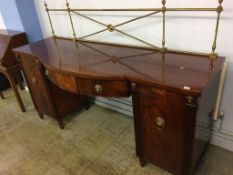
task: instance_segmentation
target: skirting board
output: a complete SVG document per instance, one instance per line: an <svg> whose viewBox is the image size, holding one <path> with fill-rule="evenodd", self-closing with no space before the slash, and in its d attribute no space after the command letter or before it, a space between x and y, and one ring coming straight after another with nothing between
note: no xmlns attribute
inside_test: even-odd
<svg viewBox="0 0 233 175"><path fill-rule="evenodd" d="M120 99L106 98L98 97L96 98L92 98L93 102L98 105L109 108L113 110L117 111L121 113L132 117L133 115L132 107L132 103L131 99Z"/></svg>
<svg viewBox="0 0 233 175"><path fill-rule="evenodd" d="M92 100L95 104L112 109L121 113L129 116L133 116L132 108L132 104L131 99L116 100L114 99L96 98L92 98ZM233 133L228 133L227 131L223 131L215 129L212 133L212 138L210 142L212 144L223 148L233 152ZM26 89L27 90L28 90L27 86Z"/></svg>
<svg viewBox="0 0 233 175"><path fill-rule="evenodd" d="M233 152L233 134L222 131L214 130L212 133L212 138L210 142L212 144L223 148Z"/></svg>
<svg viewBox="0 0 233 175"><path fill-rule="evenodd" d="M125 99L116 99L110 98L110 99L99 97L97 98L93 98L94 103L101 106L106 107L119 112L126 115L131 116L133 116L132 107L132 103L131 98ZM223 130L219 130L215 129L212 133L212 138L210 142L212 144L223 148L233 152L233 134Z"/></svg>

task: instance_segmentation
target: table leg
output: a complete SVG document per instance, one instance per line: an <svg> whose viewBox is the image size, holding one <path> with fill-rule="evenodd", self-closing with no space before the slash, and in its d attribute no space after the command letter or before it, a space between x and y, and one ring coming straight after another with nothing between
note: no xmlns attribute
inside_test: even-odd
<svg viewBox="0 0 233 175"><path fill-rule="evenodd" d="M0 95L1 99L5 99L4 98L3 94L0 88Z"/></svg>
<svg viewBox="0 0 233 175"><path fill-rule="evenodd" d="M19 93L15 82L14 79L13 75L10 73L9 72L7 76L13 90L16 97L18 103L22 112L26 112L25 108Z"/></svg>

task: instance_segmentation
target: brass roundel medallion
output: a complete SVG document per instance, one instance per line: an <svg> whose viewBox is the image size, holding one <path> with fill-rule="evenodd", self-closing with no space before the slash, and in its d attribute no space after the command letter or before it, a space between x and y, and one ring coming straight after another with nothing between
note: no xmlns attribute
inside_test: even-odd
<svg viewBox="0 0 233 175"><path fill-rule="evenodd" d="M98 84L96 84L94 88L95 88L96 93L101 94L103 90L102 91L102 86Z"/></svg>
<svg viewBox="0 0 233 175"><path fill-rule="evenodd" d="M114 30L114 28L110 23L108 26L107 24L107 29L111 32L115 31Z"/></svg>
<svg viewBox="0 0 233 175"><path fill-rule="evenodd" d="M37 81L35 77L32 77L31 80L31 81L34 85Z"/></svg>
<svg viewBox="0 0 233 175"><path fill-rule="evenodd" d="M165 126L165 121L163 117L157 117L156 120L156 126L159 130L163 130Z"/></svg>

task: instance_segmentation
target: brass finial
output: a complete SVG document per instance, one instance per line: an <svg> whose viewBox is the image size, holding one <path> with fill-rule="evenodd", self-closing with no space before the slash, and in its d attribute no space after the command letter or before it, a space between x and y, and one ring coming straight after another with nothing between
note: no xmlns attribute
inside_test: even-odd
<svg viewBox="0 0 233 175"><path fill-rule="evenodd" d="M48 6L46 2L47 1L44 1L44 5L47 13L50 25L53 37L55 38L56 37L55 34L54 29L52 23L52 21L50 15Z"/></svg>
<svg viewBox="0 0 233 175"><path fill-rule="evenodd" d="M73 22L71 15L71 9L70 9L68 0L66 0L66 4L68 12L71 25L73 33L73 39L76 44L76 35Z"/></svg>
<svg viewBox="0 0 233 175"><path fill-rule="evenodd" d="M68 0L66 0L66 2L67 10L70 11L69 3Z"/></svg>
<svg viewBox="0 0 233 175"><path fill-rule="evenodd" d="M163 7L162 8L162 12L165 13L166 11L166 6L165 8L166 0L162 0Z"/></svg>
<svg viewBox="0 0 233 175"><path fill-rule="evenodd" d="M47 12L48 10L48 6L46 2L47 1L44 1L44 5Z"/></svg>
<svg viewBox="0 0 233 175"><path fill-rule="evenodd" d="M218 0L219 4L222 4L223 0Z"/></svg>
<svg viewBox="0 0 233 175"><path fill-rule="evenodd" d="M166 4L166 0L162 0L162 4L165 5Z"/></svg>
<svg viewBox="0 0 233 175"><path fill-rule="evenodd" d="M221 13L223 10L222 4L223 0L218 0L219 4L217 8L217 13Z"/></svg>

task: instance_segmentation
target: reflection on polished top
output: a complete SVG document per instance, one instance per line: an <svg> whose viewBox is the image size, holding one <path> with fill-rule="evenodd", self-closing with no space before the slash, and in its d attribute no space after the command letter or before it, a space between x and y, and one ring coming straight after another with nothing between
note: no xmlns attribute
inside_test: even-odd
<svg viewBox="0 0 233 175"><path fill-rule="evenodd" d="M38 58L41 63L49 70L59 72L76 77L105 80L120 80L143 84L158 87L163 87L174 91L178 91L187 94L200 95L212 77L216 75L215 73L221 69L224 58L220 57L215 61L213 63L213 70L209 72L210 62L207 57L173 53L166 53L164 56L156 51L136 48L111 45L89 42L79 41L75 42L70 40L48 38L43 40L18 48L13 51L17 52L32 55Z"/></svg>
<svg viewBox="0 0 233 175"><path fill-rule="evenodd" d="M12 52L12 48L15 48L26 44L27 42L26 34L23 32L22 32L11 30L0 29L0 65L5 66L3 67L8 67L12 65L18 64L18 62L15 58L15 56Z"/></svg>
<svg viewBox="0 0 233 175"><path fill-rule="evenodd" d="M3 59L4 56L11 39L10 37L16 35L20 33L20 32L15 31L11 30L0 29L0 62L2 58Z"/></svg>

